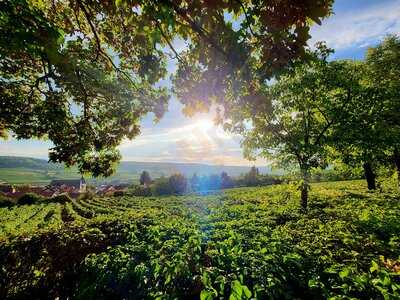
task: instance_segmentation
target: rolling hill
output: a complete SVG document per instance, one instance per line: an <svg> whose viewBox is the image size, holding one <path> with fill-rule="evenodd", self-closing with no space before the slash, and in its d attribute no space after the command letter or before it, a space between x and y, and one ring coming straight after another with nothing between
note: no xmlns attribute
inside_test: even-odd
<svg viewBox="0 0 400 300"><path fill-rule="evenodd" d="M153 178L164 176L168 176L174 173L181 173L189 177L196 173L199 175L219 174L224 171L231 176L238 176L249 171L249 167L241 166L223 166L202 164L190 163L150 162L122 161L119 165L115 174L108 178L89 178L88 180L93 184L127 182L133 182L137 181L142 171L147 170ZM27 157L0 156L0 181L13 184L46 184L55 179L68 179L79 178L80 174L76 168L66 168L61 164L48 163L46 160ZM274 172L268 167L259 167L260 173L266 174L269 173L280 174L279 170Z"/></svg>

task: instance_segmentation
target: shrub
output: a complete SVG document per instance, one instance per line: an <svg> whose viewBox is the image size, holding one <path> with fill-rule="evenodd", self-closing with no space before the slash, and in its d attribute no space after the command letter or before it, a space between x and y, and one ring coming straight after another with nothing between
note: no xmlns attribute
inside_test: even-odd
<svg viewBox="0 0 400 300"><path fill-rule="evenodd" d="M64 204L68 202L71 202L72 200L69 196L68 194L64 193L59 195L58 195L51 197L53 198L48 199L49 202L58 203Z"/></svg>
<svg viewBox="0 0 400 300"><path fill-rule="evenodd" d="M169 179L163 177L156 180L153 187L153 194L156 195L170 195L174 192L173 191L169 182Z"/></svg>
<svg viewBox="0 0 400 300"><path fill-rule="evenodd" d="M113 195L115 197L120 197L125 195L125 192L121 190L118 190L114 192Z"/></svg>
<svg viewBox="0 0 400 300"><path fill-rule="evenodd" d="M91 199L95 196L95 193L91 190L87 190L87 191L81 194L80 194L78 198L82 200L86 200Z"/></svg>
<svg viewBox="0 0 400 300"><path fill-rule="evenodd" d="M168 181L173 194L183 194L186 192L187 188L187 180L185 176L181 174L178 173L171 176L170 176Z"/></svg>
<svg viewBox="0 0 400 300"><path fill-rule="evenodd" d="M7 196L0 195L0 208L5 207L10 207L16 204L15 203L13 200L12 200L6 197Z"/></svg>
<svg viewBox="0 0 400 300"><path fill-rule="evenodd" d="M140 185L146 185L146 186L150 185L152 181L150 176L148 172L147 171L143 171L141 174L140 179Z"/></svg>
<svg viewBox="0 0 400 300"><path fill-rule="evenodd" d="M44 198L41 196L34 193L27 193L23 195L17 200L17 204L20 205L28 205L35 204L41 201L43 201Z"/></svg>
<svg viewBox="0 0 400 300"><path fill-rule="evenodd" d="M221 175L221 181L220 186L222 189L227 188L232 188L234 185L234 183L232 179L226 172L222 172Z"/></svg>
<svg viewBox="0 0 400 300"><path fill-rule="evenodd" d="M137 185L139 186L135 186L132 192L134 196L139 196L143 197L152 196L152 192L150 187L141 185Z"/></svg>

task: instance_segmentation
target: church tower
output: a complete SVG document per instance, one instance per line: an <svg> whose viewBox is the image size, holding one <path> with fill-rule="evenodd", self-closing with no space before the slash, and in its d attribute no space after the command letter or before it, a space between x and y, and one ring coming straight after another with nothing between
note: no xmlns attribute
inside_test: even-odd
<svg viewBox="0 0 400 300"><path fill-rule="evenodd" d="M80 180L80 185L79 192L82 193L86 192L86 182L84 178L83 179L83 175Z"/></svg>

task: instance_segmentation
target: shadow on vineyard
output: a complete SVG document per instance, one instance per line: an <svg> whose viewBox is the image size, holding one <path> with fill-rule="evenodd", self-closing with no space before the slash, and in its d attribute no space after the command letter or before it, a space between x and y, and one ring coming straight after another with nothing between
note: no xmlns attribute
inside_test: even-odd
<svg viewBox="0 0 400 300"><path fill-rule="evenodd" d="M2 263L0 289L1 299L67 299L138 299L151 298L210 299L219 298L242 299L322 299L329 298L394 299L399 297L400 213L400 194L386 185L381 192L366 192L363 181L348 181L314 184L310 196L309 210L305 213L299 210L297 201L299 192L291 185L232 189L213 195L204 196L136 197L128 196L79 200L64 203L40 204L0 209L1 229L0 259Z"/></svg>

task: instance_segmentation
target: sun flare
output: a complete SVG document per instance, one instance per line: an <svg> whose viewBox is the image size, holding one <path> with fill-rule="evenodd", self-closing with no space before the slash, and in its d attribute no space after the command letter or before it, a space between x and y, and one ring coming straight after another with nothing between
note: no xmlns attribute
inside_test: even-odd
<svg viewBox="0 0 400 300"><path fill-rule="evenodd" d="M214 122L212 120L208 119L201 119L194 123L194 128L202 130L203 132L207 132L209 130L214 127Z"/></svg>

